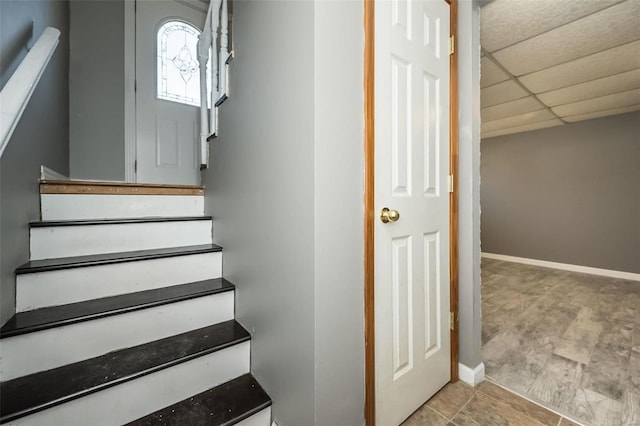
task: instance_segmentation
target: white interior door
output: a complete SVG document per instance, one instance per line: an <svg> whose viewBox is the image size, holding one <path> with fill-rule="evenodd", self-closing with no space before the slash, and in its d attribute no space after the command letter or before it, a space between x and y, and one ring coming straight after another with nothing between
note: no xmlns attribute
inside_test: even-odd
<svg viewBox="0 0 640 426"><path fill-rule="evenodd" d="M398 425L450 380L450 343L449 207L448 177L449 173L449 5L443 0L377 0L375 6L375 200L378 215L384 207L399 212L399 220L385 223L377 218L375 228L375 293L376 425L381 426Z"/></svg>
<svg viewBox="0 0 640 426"><path fill-rule="evenodd" d="M206 11L171 0L136 0L136 177L138 182L200 185L199 159L198 155L200 86L196 42L205 20Z"/></svg>

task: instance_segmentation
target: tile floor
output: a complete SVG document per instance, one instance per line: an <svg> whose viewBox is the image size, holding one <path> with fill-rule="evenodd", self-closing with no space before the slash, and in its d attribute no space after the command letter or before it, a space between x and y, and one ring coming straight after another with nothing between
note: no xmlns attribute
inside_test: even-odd
<svg viewBox="0 0 640 426"><path fill-rule="evenodd" d="M565 426L576 425L571 421L520 397L488 381L484 381L474 389L460 381L446 386L404 422L402 426L495 426L502 425L525 426Z"/></svg>
<svg viewBox="0 0 640 426"><path fill-rule="evenodd" d="M497 383L587 425L640 426L640 282L576 273L483 258L482 267L483 355L487 377Z"/></svg>

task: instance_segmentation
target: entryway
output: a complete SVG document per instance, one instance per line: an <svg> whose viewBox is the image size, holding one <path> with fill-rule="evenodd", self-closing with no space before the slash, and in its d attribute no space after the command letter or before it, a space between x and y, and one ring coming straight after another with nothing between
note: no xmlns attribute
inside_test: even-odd
<svg viewBox="0 0 640 426"><path fill-rule="evenodd" d="M135 86L136 182L200 185L200 161L198 147L200 132L200 72L197 49L198 39L204 26L207 10L175 1L152 2L148 1L137 1L135 13L135 66L136 82Z"/></svg>
<svg viewBox="0 0 640 426"><path fill-rule="evenodd" d="M635 0L526 2L495 0L484 5L481 11L482 76L481 89L482 140L481 145L482 332L483 358L487 378L578 423L589 425L639 425L640 419L640 249L637 219L640 215L640 177L637 122L640 118L640 69L636 59L640 43L640 28L637 24L640 3ZM615 36L611 36L612 21L616 27Z"/></svg>

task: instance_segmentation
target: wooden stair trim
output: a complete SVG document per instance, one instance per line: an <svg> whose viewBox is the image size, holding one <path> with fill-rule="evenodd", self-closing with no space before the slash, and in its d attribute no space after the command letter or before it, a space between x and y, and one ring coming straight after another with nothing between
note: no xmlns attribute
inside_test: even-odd
<svg viewBox="0 0 640 426"><path fill-rule="evenodd" d="M204 186L162 184L111 182L68 180L40 180L40 194L85 194L108 195L180 195L184 196L195 195L204 195Z"/></svg>

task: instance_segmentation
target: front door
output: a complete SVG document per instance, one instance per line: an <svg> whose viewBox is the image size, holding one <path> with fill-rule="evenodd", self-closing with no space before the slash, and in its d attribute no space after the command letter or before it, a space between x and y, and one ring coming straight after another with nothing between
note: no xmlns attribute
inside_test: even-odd
<svg viewBox="0 0 640 426"><path fill-rule="evenodd" d="M196 42L205 21L206 11L171 0L136 0L136 182L200 185L199 160L198 156L200 87Z"/></svg>
<svg viewBox="0 0 640 426"><path fill-rule="evenodd" d="M377 0L375 6L375 199L377 217L375 228L375 339L376 421L377 426L398 425L450 380L450 341L449 304L450 300L449 245L449 25L449 5L443 0Z"/></svg>

